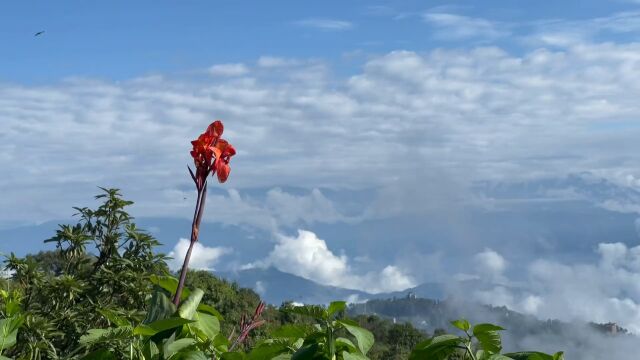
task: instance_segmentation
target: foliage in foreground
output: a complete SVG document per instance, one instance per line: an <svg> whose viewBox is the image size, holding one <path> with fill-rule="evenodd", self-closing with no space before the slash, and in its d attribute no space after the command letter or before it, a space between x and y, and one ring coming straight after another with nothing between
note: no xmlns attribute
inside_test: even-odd
<svg viewBox="0 0 640 360"><path fill-rule="evenodd" d="M394 326L382 332L367 317L350 319L345 316L346 303L334 302L327 307L314 305L296 306L285 304L279 310L261 303L254 292L235 289L203 272L190 272L182 293L177 307L172 300L178 289L178 280L169 273L163 255L153 252L158 242L150 235L138 229L125 209L131 202L123 200L117 189L103 189L104 193L96 197L104 202L96 209L76 208L80 219L77 225L61 225L55 236L47 241L56 243L57 251L21 258L11 255L4 264L13 275L0 292L0 359L257 359L297 360L314 359L344 360L361 359L389 359L554 360L562 359L562 353L551 355L535 352L501 354L500 326L488 324L471 325L463 319L451 323L465 335L460 336L447 334L429 338L410 327ZM382 347L374 345L374 333L386 341ZM212 304L222 311L221 315Z"/></svg>

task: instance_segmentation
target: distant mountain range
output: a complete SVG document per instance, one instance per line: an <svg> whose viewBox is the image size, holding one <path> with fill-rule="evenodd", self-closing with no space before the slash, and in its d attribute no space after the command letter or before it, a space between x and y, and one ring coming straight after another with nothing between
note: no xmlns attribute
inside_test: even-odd
<svg viewBox="0 0 640 360"><path fill-rule="evenodd" d="M400 291L379 293L374 294L359 290L323 285L305 278L281 271L272 267L264 269L257 268L233 272L213 272L217 276L238 283L241 287L250 288L260 294L263 300L271 304L278 305L286 301L292 301L305 304L327 304L332 301L343 300L353 303L376 299L385 299L404 298L408 296L438 300L445 300L451 291L446 291L455 287L476 290L487 290L496 285L478 280L470 280L460 281L450 286L439 283L424 283L417 286ZM509 290L518 290L513 288Z"/></svg>
<svg viewBox="0 0 640 360"><path fill-rule="evenodd" d="M285 301L292 301L307 304L326 304L335 300L345 300L351 302L361 302L366 300L399 297L405 297L410 291L418 296L436 299L443 299L445 294L443 285L437 284L423 284L411 289L395 292L374 294L363 291L319 284L311 280L280 271L275 268L271 267L264 269L257 268L233 272L215 272L215 275L238 283L240 286L250 288L259 293L264 301L278 306Z"/></svg>
<svg viewBox="0 0 640 360"><path fill-rule="evenodd" d="M371 299L373 295L363 291L347 289L331 286L322 285L315 282L298 276L283 272L271 267L266 269L255 268L236 272L214 272L215 275L237 283L243 287L250 288L260 294L263 300L271 304L278 305L285 301L292 301L307 304L324 304L334 300L347 300L347 299L363 301L367 299Z"/></svg>

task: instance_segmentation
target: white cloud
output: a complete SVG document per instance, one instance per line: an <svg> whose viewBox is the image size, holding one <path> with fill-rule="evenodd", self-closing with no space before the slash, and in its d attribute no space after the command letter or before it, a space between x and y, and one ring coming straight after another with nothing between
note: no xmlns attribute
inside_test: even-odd
<svg viewBox="0 0 640 360"><path fill-rule="evenodd" d="M499 286L486 290L475 291L472 297L482 302L497 305L504 305L512 309L537 316L543 319L552 318L571 321L615 322L636 333L640 333L640 246L630 248L621 243L602 243L598 245L599 263L595 264L589 263L564 264L559 262L539 259L530 264L527 271L528 277L526 289L511 288ZM502 261L493 254L486 256L487 263L493 264L495 269L503 268Z"/></svg>
<svg viewBox="0 0 640 360"><path fill-rule="evenodd" d="M267 290L267 286L264 282L260 281L256 281L255 285L253 288L258 294L263 295L264 295Z"/></svg>
<svg viewBox="0 0 640 360"><path fill-rule="evenodd" d="M358 274L352 267L346 255L337 255L327 247L326 242L310 231L298 230L298 237L293 237L277 234L278 241L274 248L265 259L246 265L245 268L273 266L281 271L286 272L312 280L321 284L366 291L372 293L403 290L415 285L411 278L396 266L388 265L379 272L368 272L364 274Z"/></svg>
<svg viewBox="0 0 640 360"><path fill-rule="evenodd" d="M358 220L340 213L331 200L326 197L319 189L315 188L307 192L294 194L278 188L273 188L255 196L247 195L236 189L230 189L223 193L208 193L203 221L217 222L229 225L246 225L270 232L276 231L281 227L291 227L299 225L309 225L319 223L330 224L343 222L348 223ZM195 198L194 190L186 191L168 190L163 192L156 198L136 208L148 216L158 217L175 216L175 209L183 209L179 216L191 219Z"/></svg>
<svg viewBox="0 0 640 360"><path fill-rule="evenodd" d="M484 38L493 39L509 35L506 25L480 18L474 18L456 14L439 12L428 12L423 15L423 20L436 29L436 36L443 39L452 39L457 40L475 38Z"/></svg>
<svg viewBox="0 0 640 360"><path fill-rule="evenodd" d="M594 18L577 20L558 19L537 21L527 25L535 29L529 34L525 36L530 41L536 43L564 47L591 43L596 36L616 34L636 34L640 32L640 11L627 11L615 13L611 15Z"/></svg>
<svg viewBox="0 0 640 360"><path fill-rule="evenodd" d="M298 196L290 194L278 188L267 191L265 203L268 213L272 214L278 218L279 223L290 226L298 223L301 221L308 224L318 223L332 223L348 221L348 218L340 214L329 199L325 197L319 189L312 189L308 195Z"/></svg>
<svg viewBox="0 0 640 360"><path fill-rule="evenodd" d="M241 63L232 63L230 64L217 64L210 67L208 71L211 75L218 76L238 76L245 75L249 73L248 67Z"/></svg>
<svg viewBox="0 0 640 360"><path fill-rule="evenodd" d="M506 268L507 266L507 262L500 254L493 250L489 249L485 249L483 252L476 254L474 258L478 267L479 272L485 274L492 276L501 276Z"/></svg>
<svg viewBox="0 0 640 360"><path fill-rule="evenodd" d="M311 18L297 21L296 20L295 24L300 26L314 28L327 31L339 31L348 30L354 27L351 22L342 20L332 19Z"/></svg>
<svg viewBox="0 0 640 360"><path fill-rule="evenodd" d="M270 56L260 56L257 62L257 66L265 68L271 68L284 67L300 65L302 62L296 59L278 57Z"/></svg>
<svg viewBox="0 0 640 360"><path fill-rule="evenodd" d="M205 270L214 270L214 266L220 261L221 257L232 252L232 249L223 247L209 247L198 242L194 244L189 266L190 269ZM188 239L181 238L176 244L168 256L172 258L168 263L170 269L174 271L181 269L182 265L190 244Z"/></svg>
<svg viewBox="0 0 640 360"><path fill-rule="evenodd" d="M358 189L395 186L399 179L411 178L417 169L427 169L434 181L443 176L432 189L433 196L438 196L437 188L455 178L462 188L476 180L514 180L592 170L604 176L637 175L640 127L632 120L640 116L640 107L636 95L640 90L640 44L584 44L556 50L541 48L516 56L496 47L451 50L439 49L423 53L396 51L370 58L359 72L345 78L335 78L326 65L311 64L283 65L277 72L249 69L251 77L226 77L193 80L158 75L115 82L76 78L49 85L0 84L0 165L3 170L0 186L8 190L0 200L0 218L4 221L40 221L58 218L74 205L84 205L96 191L95 185L118 186L136 202L137 215L190 216L192 202L183 200L183 194L191 196L191 184L184 165L190 164L189 144L214 118L225 120L226 136L238 150L226 188L245 189L294 185L310 189L324 187ZM459 192L453 188L444 192L459 199ZM226 196L216 199L224 202L238 197ZM261 213L250 206L251 217ZM402 209L402 204L396 201L392 209Z"/></svg>

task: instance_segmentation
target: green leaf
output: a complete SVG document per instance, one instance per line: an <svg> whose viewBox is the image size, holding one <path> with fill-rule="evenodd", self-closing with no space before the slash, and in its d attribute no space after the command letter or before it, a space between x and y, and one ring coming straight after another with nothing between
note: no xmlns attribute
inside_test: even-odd
<svg viewBox="0 0 640 360"><path fill-rule="evenodd" d="M458 319L460 320L451 321L451 324L458 329L466 332L466 331L470 330L471 325L470 324L466 319Z"/></svg>
<svg viewBox="0 0 640 360"><path fill-rule="evenodd" d="M218 318L219 321L224 321L223 317L216 309L211 306L207 304L203 303L199 304L197 309L199 313L200 312L207 313L214 316Z"/></svg>
<svg viewBox="0 0 640 360"><path fill-rule="evenodd" d="M147 341L143 348L143 353L144 359L153 359L159 354L159 350L156 344L152 341Z"/></svg>
<svg viewBox="0 0 640 360"><path fill-rule="evenodd" d="M356 323L350 320L342 320L338 321L348 332L356 338L357 345L362 354L365 355L373 345L375 340L373 334L369 331L361 327Z"/></svg>
<svg viewBox="0 0 640 360"><path fill-rule="evenodd" d="M487 360L489 353L488 353L483 350L478 350L475 356L477 360Z"/></svg>
<svg viewBox="0 0 640 360"><path fill-rule="evenodd" d="M174 317L166 319L158 320L150 324L142 324L133 329L133 333L137 335L152 336L158 333L163 331L180 327L186 324L192 323L194 321L192 320Z"/></svg>
<svg viewBox="0 0 640 360"><path fill-rule="evenodd" d="M202 352L201 351L197 351L193 350L195 351L190 351L180 352L174 355L171 359L172 360L208 360L207 356Z"/></svg>
<svg viewBox="0 0 640 360"><path fill-rule="evenodd" d="M341 353L344 360L369 360L369 358L359 353L350 353L345 351Z"/></svg>
<svg viewBox="0 0 640 360"><path fill-rule="evenodd" d="M494 331L504 331L505 329L497 325L492 324L488 323L481 323L483 324L478 324L473 327L473 331L474 335L477 333L481 332Z"/></svg>
<svg viewBox="0 0 640 360"><path fill-rule="evenodd" d="M99 309L98 312L102 315L110 322L118 326L129 326L130 322L125 318L120 316L113 311L108 309Z"/></svg>
<svg viewBox="0 0 640 360"><path fill-rule="evenodd" d="M193 319L197 309L204 295L204 291L200 289L195 289L192 293L185 301L181 303L178 312L179 316L184 319Z"/></svg>
<svg viewBox="0 0 640 360"><path fill-rule="evenodd" d="M87 345L85 344L90 344L95 342L102 338L109 330L107 329L91 329L87 331L87 334L83 335L79 340L80 344Z"/></svg>
<svg viewBox="0 0 640 360"><path fill-rule="evenodd" d="M131 326L123 326L123 327L100 329L89 329L85 335L81 336L79 340L80 344L86 345L93 344L99 342L107 342L116 340L120 340L128 338L133 334L133 330Z"/></svg>
<svg viewBox="0 0 640 360"><path fill-rule="evenodd" d="M105 349L100 349L86 355L81 359L84 360L114 360L117 358L112 353Z"/></svg>
<svg viewBox="0 0 640 360"><path fill-rule="evenodd" d="M167 291L172 295L176 293L179 281L175 278L170 276L165 276L151 275L150 280L152 283L158 286ZM184 288L181 296L181 300L186 299L190 295L190 291L188 288Z"/></svg>
<svg viewBox="0 0 640 360"><path fill-rule="evenodd" d="M511 358L501 354L493 354L486 358L488 360L513 360Z"/></svg>
<svg viewBox="0 0 640 360"><path fill-rule="evenodd" d="M272 358L271 360L291 360L292 358L292 354L286 353L282 353L284 354L280 354Z"/></svg>
<svg viewBox="0 0 640 360"><path fill-rule="evenodd" d="M228 346L229 348L230 343L229 339L225 336L223 334L219 333L213 340L213 344L216 349L222 352L224 352L228 351Z"/></svg>
<svg viewBox="0 0 640 360"><path fill-rule="evenodd" d="M346 348L346 351L351 352L357 352L359 351L353 343L349 339L341 337L339 337L335 340L336 344L336 348L338 349L342 347L342 348Z"/></svg>
<svg viewBox="0 0 640 360"><path fill-rule="evenodd" d="M429 339L422 342L417 345L410 355L409 360L443 360L448 359L450 355L456 352L457 348L463 341L460 337L454 335L446 334Z"/></svg>
<svg viewBox="0 0 640 360"><path fill-rule="evenodd" d="M318 320L328 320L328 315L327 311L324 307L316 305L307 305L299 306L289 305L282 310L283 312L288 313L311 317Z"/></svg>
<svg viewBox="0 0 640 360"><path fill-rule="evenodd" d="M301 338L305 337L307 333L307 329L300 325L286 324L274 330L270 335L273 338Z"/></svg>
<svg viewBox="0 0 640 360"><path fill-rule="evenodd" d="M333 301L335 302L331 302L327 309L327 312L329 317L337 313L346 309L346 302L344 301Z"/></svg>
<svg viewBox="0 0 640 360"><path fill-rule="evenodd" d="M553 355L546 354L546 353L531 351L526 351L522 352L518 352L505 354L504 355L514 360L564 360L563 352L559 352Z"/></svg>
<svg viewBox="0 0 640 360"><path fill-rule="evenodd" d="M473 334L478 340L482 349L488 352L493 353L499 353L502 348L500 335L498 331L504 330L505 329L497 325L489 324L478 324L473 327Z"/></svg>
<svg viewBox="0 0 640 360"><path fill-rule="evenodd" d="M257 360L272 359L279 355L283 354L288 352L288 348L285 344L277 343L262 343L251 350L247 357L248 360Z"/></svg>
<svg viewBox="0 0 640 360"><path fill-rule="evenodd" d="M166 358L168 358L184 349L185 349L198 343L196 340L191 338L182 338L184 339L179 339L172 342L166 344L164 348L164 353Z"/></svg>
<svg viewBox="0 0 640 360"><path fill-rule="evenodd" d="M0 336L0 343L4 344L2 350L9 348L16 344L18 331L25 319L21 316L17 315L12 317L11 317L0 320L0 327L1 331Z"/></svg>
<svg viewBox="0 0 640 360"><path fill-rule="evenodd" d="M149 310L143 324L148 324L153 322L171 317L176 311L176 307L161 289L157 288L153 292L150 304Z"/></svg>
<svg viewBox="0 0 640 360"><path fill-rule="evenodd" d="M312 343L302 347L292 355L291 360L326 360L326 358L320 347L319 343Z"/></svg>
<svg viewBox="0 0 640 360"><path fill-rule="evenodd" d="M220 332L220 323L217 317L208 314L202 313L196 313L194 317L195 322L189 325L189 327L195 329L198 334L204 341L209 340L213 340Z"/></svg>
<svg viewBox="0 0 640 360"><path fill-rule="evenodd" d="M221 360L241 360L245 359L245 358L244 354L237 352L226 352L221 355Z"/></svg>
<svg viewBox="0 0 640 360"><path fill-rule="evenodd" d="M499 354L492 354L483 350L478 350L476 354L476 359L479 360L513 360L513 359L505 355Z"/></svg>

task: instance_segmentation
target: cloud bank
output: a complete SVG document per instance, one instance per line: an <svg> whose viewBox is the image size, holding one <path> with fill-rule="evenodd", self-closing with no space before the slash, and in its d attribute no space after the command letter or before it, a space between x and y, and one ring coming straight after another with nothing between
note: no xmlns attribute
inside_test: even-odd
<svg viewBox="0 0 640 360"><path fill-rule="evenodd" d="M621 243L600 243L596 252L599 257L598 263L579 262L575 263L563 263L542 259L534 260L527 268L526 288L518 287L520 283L512 279L504 281L512 286L496 286L491 289L476 291L473 296L479 301L490 304L507 306L511 309L533 315L543 319L559 319L567 321L592 321L601 323L614 322L637 334L640 333L640 261L640 246L630 247ZM485 251L477 256L501 277L508 277L503 266L504 260L500 254Z"/></svg>
<svg viewBox="0 0 640 360"><path fill-rule="evenodd" d="M240 189L292 185L310 188L321 187L358 189L383 186L410 175L417 168L443 169L450 177L468 183L479 180L508 180L565 174L587 169L606 178L639 178L638 144L640 107L636 96L640 91L640 45L602 43L576 45L561 49L538 48L518 56L496 47L479 47L465 50L395 51L369 59L353 76L335 79L326 65L319 62L290 65L282 59L261 59L262 66L228 65L211 68L224 75L212 78L176 78L158 75L115 82L87 79L68 79L53 85L0 84L0 165L5 171L0 186L9 190L0 201L0 217L6 221L42 221L59 217L71 205L79 204L95 193L95 185L127 186L126 190L149 214L159 206L151 206L159 194L186 191L191 185L184 165L189 164L188 143L215 117L225 120L227 138L238 148L227 187ZM180 203L164 204L166 213L183 213Z"/></svg>
<svg viewBox="0 0 640 360"><path fill-rule="evenodd" d="M203 270L214 270L214 266L219 263L222 256L231 253L232 249L224 247L209 247L198 242L194 246L189 265L190 269ZM190 241L187 239L181 238L176 244L173 249L168 255L172 259L168 261L169 268L173 271L177 271L181 269L185 257L189 247Z"/></svg>
<svg viewBox="0 0 640 360"><path fill-rule="evenodd" d="M359 274L353 269L349 259L345 254L337 255L329 249L325 241L317 237L315 233L298 229L298 235L294 237L279 234L277 243L266 258L244 266L244 268L265 267L274 267L281 271L297 275L324 285L329 285L351 289L361 290L374 293L403 290L415 285L413 279L396 266L388 265L378 272L370 272L363 274Z"/></svg>

